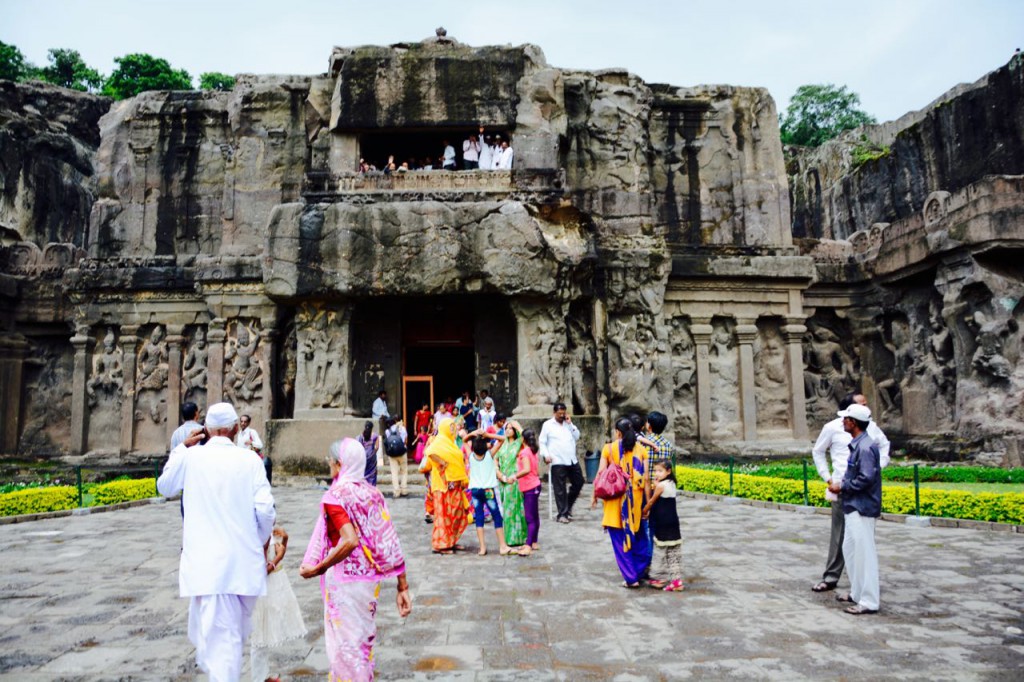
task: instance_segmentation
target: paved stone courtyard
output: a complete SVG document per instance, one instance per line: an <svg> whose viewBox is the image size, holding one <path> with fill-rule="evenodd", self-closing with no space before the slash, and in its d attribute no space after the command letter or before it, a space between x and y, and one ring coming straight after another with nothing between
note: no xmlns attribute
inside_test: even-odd
<svg viewBox="0 0 1024 682"><path fill-rule="evenodd" d="M478 555L433 556L420 497L391 503L408 558L415 612L402 623L396 615L393 581L382 592L377 650L379 680L530 680L835 679L1020 680L1024 675L1024 535L878 523L883 609L878 616L848 617L830 594L816 595L808 589L820 576L828 538L828 517L704 500L680 498L687 590L677 594L622 589L597 512L579 509L574 525L542 523L540 552L529 558ZM0 526L0 677L15 680L184 680L197 678L186 632L187 602L177 598L177 568L180 539L179 505L170 502L105 513ZM281 522L291 533L293 546L285 560L310 631L306 639L273 651L271 667L285 679L322 679L326 672L318 583L299 580L297 571L321 493L313 484L296 479L274 488ZM463 543L476 548L472 528Z"/></svg>

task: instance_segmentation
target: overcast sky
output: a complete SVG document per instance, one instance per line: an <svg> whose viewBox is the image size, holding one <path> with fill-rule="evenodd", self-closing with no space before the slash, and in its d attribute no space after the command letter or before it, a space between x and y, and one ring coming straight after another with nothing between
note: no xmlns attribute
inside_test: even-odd
<svg viewBox="0 0 1024 682"><path fill-rule="evenodd" d="M89 64L107 75L114 67L113 58L133 52L149 52L196 76L203 71L312 74L325 71L331 47L418 41L432 35L436 26L446 26L449 36L471 45L534 43L542 48L552 66L584 69L625 67L647 81L686 85L717 83L768 87L781 111L799 84L829 82L847 86L860 95L865 111L885 121L926 105L959 82L971 82L1008 61L1016 47L1024 47L1024 0L859 0L853 3L824 0L718 0L713 2L630 0L521 0L462 2L451 0L333 0L249 0L245 2L218 2L214 0L0 0L0 41L17 45L30 61L43 66L49 48L77 48Z"/></svg>

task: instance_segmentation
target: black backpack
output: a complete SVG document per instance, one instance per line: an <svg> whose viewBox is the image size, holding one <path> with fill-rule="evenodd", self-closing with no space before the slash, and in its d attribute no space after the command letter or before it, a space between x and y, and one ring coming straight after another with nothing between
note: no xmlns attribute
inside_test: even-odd
<svg viewBox="0 0 1024 682"><path fill-rule="evenodd" d="M397 457L406 454L407 450L404 440L398 432L392 432L387 434L384 443L384 450L387 455L391 457Z"/></svg>

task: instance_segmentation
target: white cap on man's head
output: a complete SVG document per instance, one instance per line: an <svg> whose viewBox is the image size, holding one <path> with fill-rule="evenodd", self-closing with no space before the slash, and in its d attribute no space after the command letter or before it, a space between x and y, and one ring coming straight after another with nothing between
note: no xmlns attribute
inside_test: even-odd
<svg viewBox="0 0 1024 682"><path fill-rule="evenodd" d="M240 420L234 408L230 403L222 402L210 406L207 411L205 422L206 428L228 428L236 424Z"/></svg>
<svg viewBox="0 0 1024 682"><path fill-rule="evenodd" d="M867 406L854 403L850 405L847 409L837 412L838 416L842 418L849 417L858 421L867 422L871 420L871 411Z"/></svg>

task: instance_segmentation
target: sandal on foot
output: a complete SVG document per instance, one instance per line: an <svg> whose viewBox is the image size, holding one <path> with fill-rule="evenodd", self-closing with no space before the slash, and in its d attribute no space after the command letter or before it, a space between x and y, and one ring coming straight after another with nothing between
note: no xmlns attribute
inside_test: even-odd
<svg viewBox="0 0 1024 682"><path fill-rule="evenodd" d="M629 583L623 582L621 587L628 589L636 589L642 586L640 582L633 583Z"/></svg>
<svg viewBox="0 0 1024 682"><path fill-rule="evenodd" d="M515 553L511 548L507 547L503 550L499 550L499 555L504 556Z"/></svg>
<svg viewBox="0 0 1024 682"><path fill-rule="evenodd" d="M856 603L848 592L847 594L840 594L835 597L836 601L844 603L852 603L850 604Z"/></svg>
<svg viewBox="0 0 1024 682"><path fill-rule="evenodd" d="M662 589L666 587L669 583L664 580L660 580L654 579L656 580L651 580L647 583L649 587L656 589Z"/></svg>
<svg viewBox="0 0 1024 682"><path fill-rule="evenodd" d="M674 580L663 588L663 591L669 592L673 592L684 591L685 588L681 580Z"/></svg>
<svg viewBox="0 0 1024 682"><path fill-rule="evenodd" d="M861 615L876 614L878 613L877 609L868 609L857 605L844 609L845 613L853 615Z"/></svg>
<svg viewBox="0 0 1024 682"><path fill-rule="evenodd" d="M812 591L817 592L825 592L834 590L837 587L837 583L833 582L822 581L812 587Z"/></svg>

